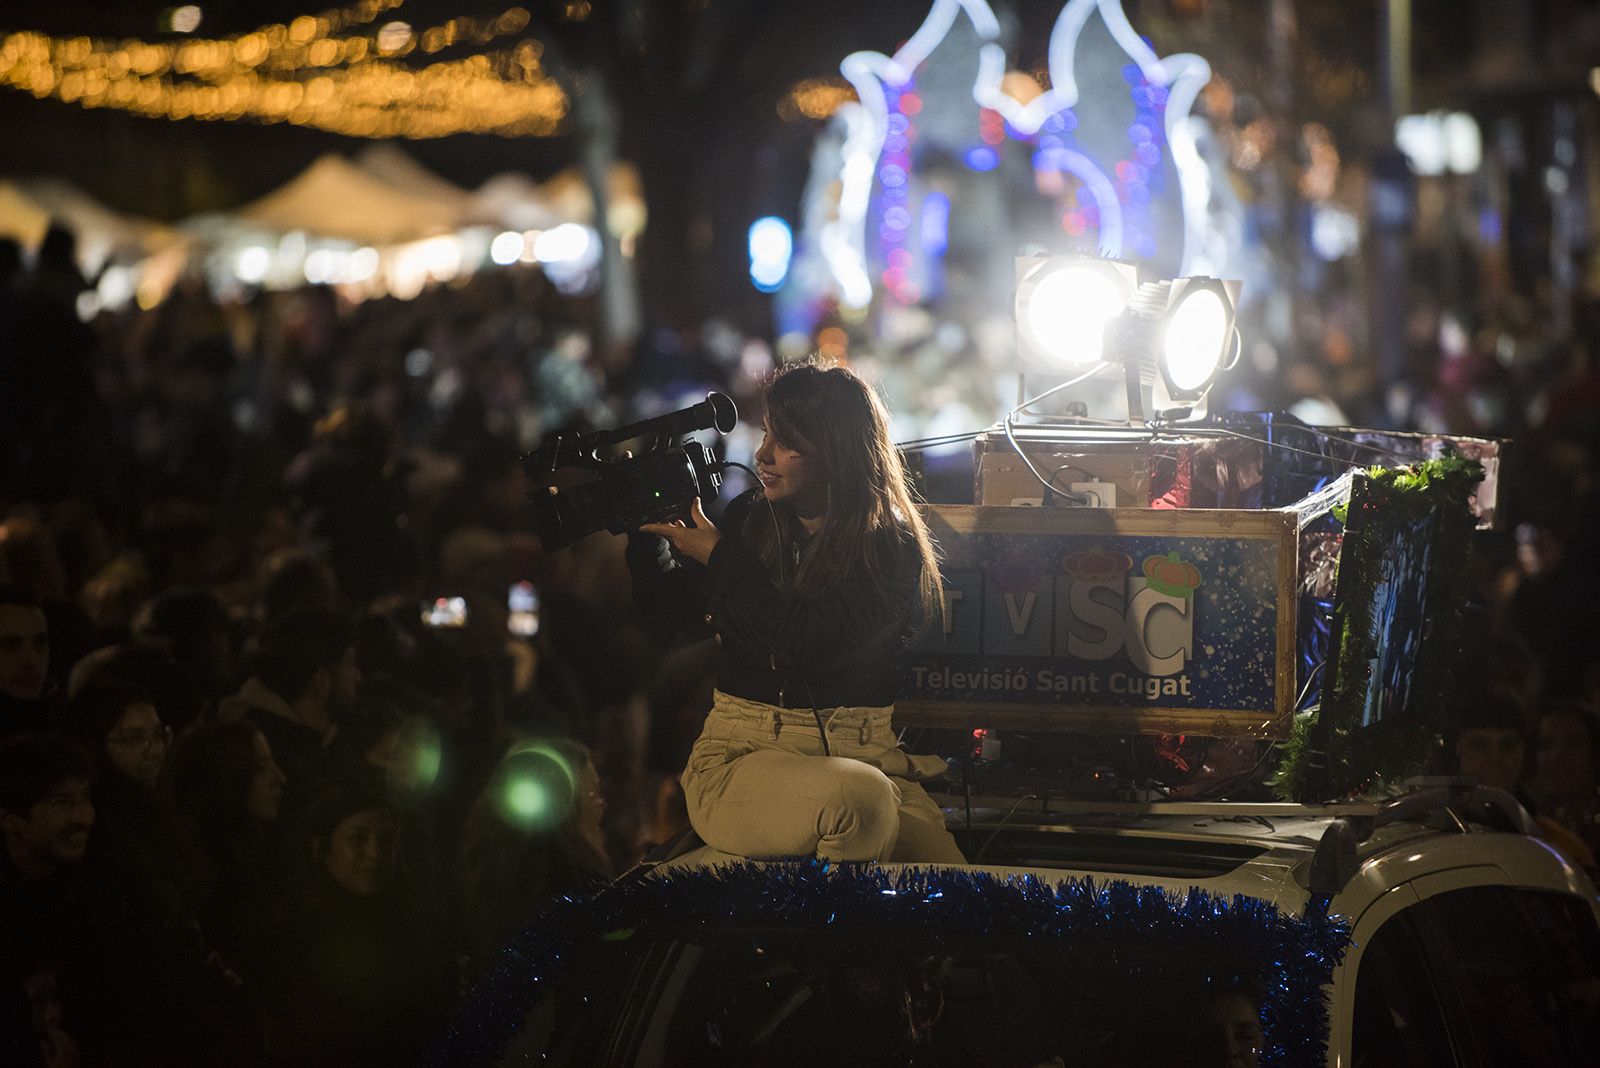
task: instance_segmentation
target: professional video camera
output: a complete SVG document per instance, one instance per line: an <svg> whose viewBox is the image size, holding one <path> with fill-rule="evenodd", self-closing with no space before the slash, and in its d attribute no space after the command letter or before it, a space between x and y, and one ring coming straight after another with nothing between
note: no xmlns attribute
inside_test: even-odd
<svg viewBox="0 0 1600 1068"><path fill-rule="evenodd" d="M545 551L555 551L603 528L615 534L628 532L644 524L686 515L694 498L712 499L720 490L722 465L702 442L676 440L689 433L713 427L725 435L737 424L736 404L723 393L713 392L700 404L615 429L579 434L557 434L524 459L524 469L533 487L530 491L538 532ZM647 442L629 458L602 460L598 450L638 438ZM557 485L557 472L568 469L598 471L598 478L583 483Z"/></svg>

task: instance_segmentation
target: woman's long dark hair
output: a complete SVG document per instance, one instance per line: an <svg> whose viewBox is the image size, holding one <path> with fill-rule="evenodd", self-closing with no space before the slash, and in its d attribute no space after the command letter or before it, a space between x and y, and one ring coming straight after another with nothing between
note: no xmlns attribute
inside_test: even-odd
<svg viewBox="0 0 1600 1068"><path fill-rule="evenodd" d="M792 573L794 589L810 596L824 595L845 582L863 582L887 595L896 554L910 550L917 557L923 622L937 618L944 608L937 550L917 506L917 498L890 435L887 412L874 389L845 367L831 366L814 357L779 370L770 383L765 396L768 425L779 443L801 453L826 490L827 504L823 525L811 540L798 569ZM775 575L786 575L788 566L780 563L779 545L796 545L802 529L792 508L780 503L775 507L781 534L764 508L751 511L743 534Z"/></svg>

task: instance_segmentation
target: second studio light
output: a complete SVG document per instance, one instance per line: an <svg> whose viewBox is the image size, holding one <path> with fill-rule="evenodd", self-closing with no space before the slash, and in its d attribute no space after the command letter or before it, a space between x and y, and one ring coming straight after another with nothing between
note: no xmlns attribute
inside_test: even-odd
<svg viewBox="0 0 1600 1068"><path fill-rule="evenodd" d="M1153 358L1157 372L1170 397L1177 401L1197 401L1210 389L1219 372L1230 366L1235 347L1234 319L1240 283L1205 277L1191 277L1158 284L1166 288L1165 308L1154 350L1145 358Z"/></svg>

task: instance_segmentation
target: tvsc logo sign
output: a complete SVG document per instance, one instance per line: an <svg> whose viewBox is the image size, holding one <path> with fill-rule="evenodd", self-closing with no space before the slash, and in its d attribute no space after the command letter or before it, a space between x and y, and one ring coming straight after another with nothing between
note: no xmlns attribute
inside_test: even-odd
<svg viewBox="0 0 1600 1068"><path fill-rule="evenodd" d="M1025 656L1085 662L1083 668L1067 671L1048 668L974 672L913 668L913 684L935 688L1124 695L1139 699L1194 696L1185 670L1194 656L1195 592L1203 583L1199 570L1176 552L1146 557L1136 572L1133 558L1126 553L1096 548L1065 555L1057 571L1048 572L1036 555L1012 553L982 571L949 574L942 653L977 654L990 658ZM1117 657L1124 657L1131 670L1112 670Z"/></svg>

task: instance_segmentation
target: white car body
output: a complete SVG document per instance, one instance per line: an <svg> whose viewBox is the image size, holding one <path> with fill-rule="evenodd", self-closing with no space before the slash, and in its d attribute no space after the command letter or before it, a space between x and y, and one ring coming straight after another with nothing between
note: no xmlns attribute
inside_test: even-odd
<svg viewBox="0 0 1600 1068"><path fill-rule="evenodd" d="M1087 877L1163 887L1178 895L1195 888L1223 898L1239 893L1272 903L1282 913L1301 915L1313 897L1311 869L1320 844L1336 820L1369 821L1378 818L1383 806L1358 804L1321 807L1218 802L1139 805L1058 803L1052 812L1021 815L992 807L982 811L970 829L974 844L1007 831L1062 836L1068 854L1084 844L1112 845L1129 855L1129 863L1074 866L1071 861L1011 866L979 863L967 867L1002 877L1030 875L1047 882ZM1461 805L1437 805L1377 827L1348 858L1328 911L1352 924L1352 945L1329 987L1328 1066L1354 1067L1357 980L1366 951L1381 927L1406 910L1437 896L1472 887L1498 887L1555 893L1586 903L1588 917L1600 925L1600 902L1587 876L1546 841L1523 833L1485 827L1463 817ZM1165 850L1216 855L1216 874L1163 874L1137 860L1142 842L1155 859ZM703 846L660 865L665 871L745 860ZM959 841L966 832L959 805L946 810ZM1229 867L1229 851L1254 854Z"/></svg>

